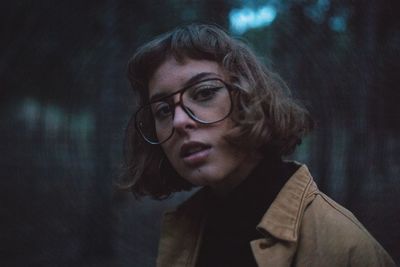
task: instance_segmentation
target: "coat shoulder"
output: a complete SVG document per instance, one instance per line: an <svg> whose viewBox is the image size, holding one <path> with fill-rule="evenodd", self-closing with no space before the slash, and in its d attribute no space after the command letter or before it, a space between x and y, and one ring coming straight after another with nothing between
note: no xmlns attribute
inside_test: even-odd
<svg viewBox="0 0 400 267"><path fill-rule="evenodd" d="M352 266L395 266L394 262L383 248L351 212L321 192L318 191L309 196L310 200L309 204L304 212L300 231L298 256L304 255L302 260L306 262L311 259L315 260L317 256L325 262L336 263L328 266L338 266L342 264L349 264ZM307 250L301 249L306 247Z"/></svg>

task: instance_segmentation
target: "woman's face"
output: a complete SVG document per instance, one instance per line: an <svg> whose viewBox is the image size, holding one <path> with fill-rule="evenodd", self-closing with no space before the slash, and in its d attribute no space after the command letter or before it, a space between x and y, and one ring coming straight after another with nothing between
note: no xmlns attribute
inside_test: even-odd
<svg viewBox="0 0 400 267"><path fill-rule="evenodd" d="M257 163L255 157L237 149L233 146L225 141L224 136L233 128L233 122L229 117L217 123L205 125L197 122L190 118L182 109L181 105L176 105L174 116L172 122L174 128L174 132L171 138L161 145L164 152L170 162L175 169L181 176L192 184L201 186L208 185L217 189L225 190L234 187L243 180ZM217 78L227 81L226 77L220 65L213 61L203 60L195 60L186 58L183 62L178 62L172 57L168 57L156 70L149 82L149 97L150 99L157 94L168 95L182 89L188 82L192 83L200 76L202 81L207 78ZM173 101L175 103L179 102L179 94L175 94Z"/></svg>

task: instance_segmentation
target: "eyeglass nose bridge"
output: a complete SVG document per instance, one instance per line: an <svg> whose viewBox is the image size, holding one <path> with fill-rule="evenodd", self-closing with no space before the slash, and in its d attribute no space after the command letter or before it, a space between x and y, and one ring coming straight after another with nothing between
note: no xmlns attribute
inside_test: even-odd
<svg viewBox="0 0 400 267"><path fill-rule="evenodd" d="M176 120L175 119L176 108L179 106L182 110L189 118L195 122L201 122L196 118L194 114L189 108L184 105L182 97L182 94L180 94L179 99L177 102L173 102L170 104L172 111L172 121Z"/></svg>

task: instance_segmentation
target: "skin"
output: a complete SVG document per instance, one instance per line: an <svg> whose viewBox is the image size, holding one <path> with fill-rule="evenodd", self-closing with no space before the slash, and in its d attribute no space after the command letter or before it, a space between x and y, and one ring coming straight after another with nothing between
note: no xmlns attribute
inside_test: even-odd
<svg viewBox="0 0 400 267"><path fill-rule="evenodd" d="M229 117L222 121L214 124L208 125L200 124L193 120L177 105L175 108L175 113L173 124L175 131L172 137L166 142L161 145L164 152L171 164L182 177L194 185L203 186L209 186L221 194L228 192L242 181L251 171L259 161L259 155L240 150L225 141L224 136L233 126L233 122ZM185 59L181 62L176 61L174 58L170 57L158 67L149 82L149 99L156 94L170 94L184 87L188 80L201 73L208 73L206 77L216 77L228 81L221 66L214 61L202 60ZM200 142L207 145L208 148L187 158L183 157L180 153L182 146L192 142ZM177 102L179 97L176 95L174 101Z"/></svg>

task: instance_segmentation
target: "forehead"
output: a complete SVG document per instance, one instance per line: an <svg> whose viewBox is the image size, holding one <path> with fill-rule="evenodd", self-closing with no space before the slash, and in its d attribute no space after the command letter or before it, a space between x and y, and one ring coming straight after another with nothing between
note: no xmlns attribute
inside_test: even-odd
<svg viewBox="0 0 400 267"><path fill-rule="evenodd" d="M156 70L150 79L148 85L150 98L156 94L169 94L179 90L189 83L194 82L198 79L209 77L218 77L224 80L225 76L222 68L216 61L187 59L178 62L174 57L169 57Z"/></svg>

